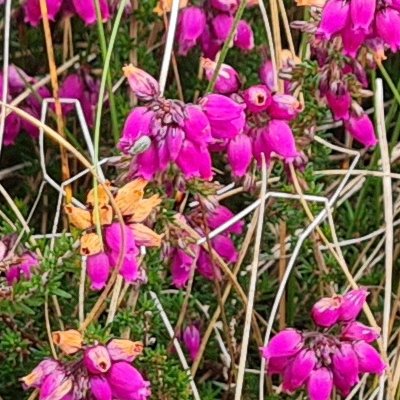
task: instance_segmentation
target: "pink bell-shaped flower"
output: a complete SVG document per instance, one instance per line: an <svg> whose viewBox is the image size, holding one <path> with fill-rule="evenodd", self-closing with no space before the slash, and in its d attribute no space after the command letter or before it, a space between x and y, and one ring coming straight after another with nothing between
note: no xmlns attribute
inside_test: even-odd
<svg viewBox="0 0 400 400"><path fill-rule="evenodd" d="M307 384L307 389L308 395L310 400L328 400L330 399L333 387L333 377L331 372L325 367L319 368L311 371Z"/></svg>

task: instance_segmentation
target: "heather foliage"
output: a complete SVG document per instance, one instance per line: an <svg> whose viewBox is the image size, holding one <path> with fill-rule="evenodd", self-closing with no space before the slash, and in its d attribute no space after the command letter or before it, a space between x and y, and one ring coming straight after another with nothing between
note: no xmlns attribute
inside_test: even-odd
<svg viewBox="0 0 400 400"><path fill-rule="evenodd" d="M396 0L133 0L0 0L1 59L0 89L0 399L78 400L217 399L285 399L336 400L343 398L393 400L399 397L398 310L400 293L398 283L399 139L400 76L398 72L400 43L400 2Z"/></svg>

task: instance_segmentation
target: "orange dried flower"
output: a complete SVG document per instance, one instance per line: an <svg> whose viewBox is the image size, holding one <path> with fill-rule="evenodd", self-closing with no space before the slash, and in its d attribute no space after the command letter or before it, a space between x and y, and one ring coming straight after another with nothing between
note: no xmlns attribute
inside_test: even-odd
<svg viewBox="0 0 400 400"><path fill-rule="evenodd" d="M57 331L52 333L52 340L64 353L68 355L73 354L80 350L82 347L83 340L82 335L79 331L75 330L68 330L66 331Z"/></svg>
<svg viewBox="0 0 400 400"><path fill-rule="evenodd" d="M139 201L133 213L130 217L128 221L128 222L132 222L135 223L144 221L149 215L154 208L158 206L161 202L161 200L158 195L153 195L153 196L147 199L143 199Z"/></svg>
<svg viewBox="0 0 400 400"><path fill-rule="evenodd" d="M119 209L124 216L132 215L136 208L139 201L143 199L144 193L144 189L147 184L147 181L140 179L136 179L123 186L122 188L118 190L117 194L115 197L115 201Z"/></svg>
<svg viewBox="0 0 400 400"><path fill-rule="evenodd" d="M138 245L142 245L146 247L159 247L161 244L162 235L158 234L146 226L139 223L135 223L127 226L133 231L134 235L135 241Z"/></svg>
<svg viewBox="0 0 400 400"><path fill-rule="evenodd" d="M110 182L106 181L103 185L99 185L98 188L98 202L99 206L101 206L109 204L109 198L107 193L104 187L107 187L109 190L111 186ZM87 197L87 204L91 207L95 207L94 189L91 189L88 194Z"/></svg>
<svg viewBox="0 0 400 400"><path fill-rule="evenodd" d="M89 234L84 234L81 238L81 244L80 251L82 255L87 255L85 256L96 254L102 251L102 246L101 241L99 237L96 233L87 233Z"/></svg>
<svg viewBox="0 0 400 400"><path fill-rule="evenodd" d="M90 228L92 225L91 219L91 215L89 211L76 207L71 204L69 204L64 207L64 209L67 215L69 222L76 227L83 230Z"/></svg>
<svg viewBox="0 0 400 400"><path fill-rule="evenodd" d="M153 10L153 12L159 14L157 15L162 16L164 12L170 12L172 7L173 0L159 0L156 7ZM188 3L188 0L180 0L180 6L178 7L182 8L186 7Z"/></svg>

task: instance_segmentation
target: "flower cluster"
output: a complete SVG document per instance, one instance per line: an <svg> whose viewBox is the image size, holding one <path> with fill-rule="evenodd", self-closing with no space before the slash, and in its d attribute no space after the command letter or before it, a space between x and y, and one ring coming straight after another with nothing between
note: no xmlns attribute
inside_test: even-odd
<svg viewBox="0 0 400 400"><path fill-rule="evenodd" d="M89 127L93 126L95 108L98 98L99 83L84 67L79 72L71 74L65 77L60 86L59 94L61 98L76 99L80 101L85 118ZM37 138L39 131L37 127L14 113L11 113L5 118L4 143L7 146L13 145L21 130L27 133L33 138ZM9 103L26 89L28 84L32 85L36 83L37 79L29 76L20 68L10 64L8 75L8 101ZM29 114L40 120L42 100L53 96L50 91L46 86L42 86L36 92L29 95L20 107ZM74 104L64 104L62 108L64 116L68 116L74 109ZM2 91L4 75L0 72L0 88ZM50 106L54 111L54 103Z"/></svg>
<svg viewBox="0 0 400 400"><path fill-rule="evenodd" d="M28 250L20 244L14 249L17 238L16 234L3 237L0 241L0 270L5 273L7 284L10 286L17 282L22 278L29 280L32 275L32 270L39 266L39 260L37 256L34 252Z"/></svg>
<svg viewBox="0 0 400 400"><path fill-rule="evenodd" d="M194 243L188 235L182 235L182 226L176 234L179 239L170 253L171 263L171 272L173 284L178 288L184 287L188 281L193 268L208 280L221 280L221 272L217 262L213 261L208 252L200 246ZM204 237L208 229L216 229L224 223L231 219L234 215L228 208L217 203L207 202L205 216L202 215L202 211L198 208L194 210L189 214L184 222L192 226L196 233ZM211 239L211 244L214 251L227 263L233 263L237 261L238 253L232 240L231 235L239 235L243 232L244 223L241 221L232 225L222 233ZM207 227L204 227L204 218L207 225Z"/></svg>
<svg viewBox="0 0 400 400"><path fill-rule="evenodd" d="M186 56L188 52L199 43L204 56L208 58L214 59L228 38L233 25L234 15L239 6L240 0L207 0L202 8L197 6L190 6L183 9L180 14L178 28L178 53ZM244 20L240 20L234 40L234 45L238 48L244 51L248 51L254 49L254 40L252 28L249 23Z"/></svg>
<svg viewBox="0 0 400 400"><path fill-rule="evenodd" d="M80 229L85 231L81 238L81 254L87 257L87 270L93 290L101 290L107 282L109 277L111 268L115 268L121 260L121 265L118 271L128 283L137 281L140 277L140 273L137 258L139 251L139 246L152 247L160 247L161 237L142 223L147 218L154 208L160 204L160 200L157 195L147 198L143 198L146 181L139 179L130 182L115 192L114 199L115 203L124 219L123 226L118 222L104 186L98 186L98 208L94 199L95 194L93 188L88 194L85 210L70 204L65 206L65 211L71 224ZM96 221L98 216L105 242L104 244L96 232Z"/></svg>
<svg viewBox="0 0 400 400"><path fill-rule="evenodd" d="M39 363L31 373L21 379L25 389L35 388L39 389L41 400L80 400L91 398L98 400L145 400L151 395L150 384L131 363L142 353L143 347L142 343L123 339L113 339L105 345L97 343L90 345L84 345L81 333L74 330L53 332L53 341L66 355L75 355L74 359L69 362L45 359Z"/></svg>
<svg viewBox="0 0 400 400"><path fill-rule="evenodd" d="M48 15L49 19L53 21L55 20L58 14L62 13L66 15L76 15L84 21L86 25L91 25L95 24L97 20L96 15L95 5L94 1L68 0L46 0ZM40 0L26 0L23 5L23 8L26 22L35 27L39 25L42 17L40 5ZM111 16L111 12L109 2L108 0L99 0L100 9L103 21L108 21Z"/></svg>
<svg viewBox="0 0 400 400"><path fill-rule="evenodd" d="M294 329L285 329L272 338L268 345L261 349L268 366L268 374L280 374L283 379L283 391L290 393L296 391L305 385L309 396L310 400L329 400L334 386L339 390L342 395L346 396L359 380L360 375L367 373L380 375L384 371L386 366L380 355L370 343L374 342L379 336L377 330L356 321L368 294L366 290L360 289L350 291L343 296L338 295L333 297L320 299L312 308L312 317L317 326L324 328L332 328L336 323L340 329L336 335L329 331L301 332Z"/></svg>
<svg viewBox="0 0 400 400"><path fill-rule="evenodd" d="M245 118L243 110L244 106L237 103L228 97L216 94L211 94L204 97L200 105L186 104L178 100L166 99L160 96L158 82L144 71L131 65L124 68L124 72L135 95L141 100L145 102L144 106L136 107L129 115L125 123L121 139L118 146L123 153L133 155L129 174L134 177L138 176L148 180L152 179L158 173L166 171L172 164L176 165L186 178L201 178L207 180L212 179L211 158L208 146L217 138L234 136L243 129Z"/></svg>
<svg viewBox="0 0 400 400"><path fill-rule="evenodd" d="M223 64L217 76L215 89L231 96L238 104L242 104L245 110L246 117L243 131L239 131L234 135L216 137L217 141L212 147L217 151L225 150L234 176L241 177L245 175L252 161L256 159L260 165L262 153L264 155L268 164L272 156L276 155L288 162L294 161L301 154L297 151L293 133L290 126L290 122L295 119L302 109L300 103L293 95L276 93L271 90L270 78L267 72L266 81L269 86L264 83L252 86L242 91L238 91L240 85L237 72L230 65ZM215 70L217 64L209 59L203 62L207 78L211 77ZM264 78L265 71L262 71Z"/></svg>
<svg viewBox="0 0 400 400"><path fill-rule="evenodd" d="M400 24L400 2L396 1L376 0L328 0L323 8L320 22L317 31L317 35L325 40L330 40L336 36L340 36L342 40L344 52L348 57L356 57L360 48L365 44L371 50L376 54L378 59L384 58L384 48L389 47L393 52L397 52L400 48L400 31L398 27Z"/></svg>

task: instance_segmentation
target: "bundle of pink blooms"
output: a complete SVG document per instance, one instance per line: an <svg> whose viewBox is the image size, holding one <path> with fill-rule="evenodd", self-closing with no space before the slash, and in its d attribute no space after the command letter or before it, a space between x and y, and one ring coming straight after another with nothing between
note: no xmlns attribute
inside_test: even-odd
<svg viewBox="0 0 400 400"><path fill-rule="evenodd" d="M321 331L309 332L303 332L293 329L285 329L272 338L266 347L262 348L262 354L267 362L267 370L270 375L278 374L282 376L283 382L282 388L284 392L291 393L305 386L310 400L329 400L334 386L338 389L343 396L348 395L350 391L359 381L361 375L367 373L380 375L385 370L386 366L379 353L370 343L374 342L379 336L378 330L355 321L365 302L368 293L365 289L352 290L345 294L319 300L312 308L312 318L317 326L325 329ZM336 334L331 331L334 327L338 328Z"/></svg>

